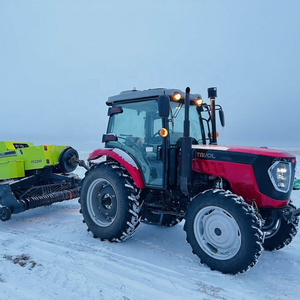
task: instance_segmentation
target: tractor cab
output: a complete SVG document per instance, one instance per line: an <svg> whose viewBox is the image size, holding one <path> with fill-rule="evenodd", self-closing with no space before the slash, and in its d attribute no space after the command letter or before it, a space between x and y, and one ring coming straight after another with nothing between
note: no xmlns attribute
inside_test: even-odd
<svg viewBox="0 0 300 300"><path fill-rule="evenodd" d="M160 188L177 184L177 167L183 135L183 126L185 115L185 95L182 91L173 89L153 89L144 91L127 91L123 92L118 95L110 97L107 102L109 119L107 134L104 134L103 140L106 144L106 148L118 148L128 153L136 163L141 171L146 186L156 188ZM199 94L189 94L189 134L193 144L213 144L216 136L214 123L210 105L205 104ZM224 125L223 111L221 107L217 105L217 109L223 113L219 114Z"/></svg>

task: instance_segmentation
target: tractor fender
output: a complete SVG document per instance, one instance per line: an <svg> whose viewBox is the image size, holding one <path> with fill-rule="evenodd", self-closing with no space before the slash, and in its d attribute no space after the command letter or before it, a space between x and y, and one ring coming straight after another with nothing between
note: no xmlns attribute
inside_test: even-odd
<svg viewBox="0 0 300 300"><path fill-rule="evenodd" d="M136 186L139 188L145 188L145 186L143 178L138 166L130 154L120 149L115 148L113 149L97 149L95 150L89 155L88 160L89 162L97 159L103 156L106 156L106 160L110 159L116 161L124 167L128 172L134 181Z"/></svg>

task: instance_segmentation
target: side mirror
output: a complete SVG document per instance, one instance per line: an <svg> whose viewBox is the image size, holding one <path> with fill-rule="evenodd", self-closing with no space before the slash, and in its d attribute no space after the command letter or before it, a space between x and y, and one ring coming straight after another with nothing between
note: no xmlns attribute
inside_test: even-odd
<svg viewBox="0 0 300 300"><path fill-rule="evenodd" d="M168 118L169 116L169 105L170 100L168 96L164 95L162 95L158 97L158 104L159 116L164 118Z"/></svg>
<svg viewBox="0 0 300 300"><path fill-rule="evenodd" d="M223 127L225 126L225 117L224 113L222 109L220 109L219 112L219 117L222 128Z"/></svg>
<svg viewBox="0 0 300 300"><path fill-rule="evenodd" d="M113 133L109 133L107 134L103 134L102 139L102 143L104 143L112 141L118 141L118 137Z"/></svg>
<svg viewBox="0 0 300 300"><path fill-rule="evenodd" d="M113 116L111 115L123 113L123 111L122 107L118 106L120 107L114 106L116 107L110 107L108 110L108 116Z"/></svg>

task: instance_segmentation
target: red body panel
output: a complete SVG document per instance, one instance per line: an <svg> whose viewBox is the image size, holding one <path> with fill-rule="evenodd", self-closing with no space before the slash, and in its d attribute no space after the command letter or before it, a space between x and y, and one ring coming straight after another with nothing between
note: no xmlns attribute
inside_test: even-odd
<svg viewBox="0 0 300 300"><path fill-rule="evenodd" d="M253 154L268 156L272 157L289 158L294 158L294 156L284 151L280 150L270 149L266 148L248 147L234 146L230 146L229 148L228 146L228 151Z"/></svg>
<svg viewBox="0 0 300 300"><path fill-rule="evenodd" d="M271 157L290 158L295 158L294 156L284 151L280 150L270 149L266 148L250 147L241 146L211 145L193 145L192 147L193 149L214 150L220 150L234 152L244 153L262 155Z"/></svg>
<svg viewBox="0 0 300 300"><path fill-rule="evenodd" d="M282 207L288 204L289 200L281 200L279 201L271 198L260 192L257 184L252 165L228 161L223 161L212 159L206 159L192 158L192 171L223 178L229 182L234 193L244 198L247 203L251 204L254 199L259 207ZM88 157L88 161L96 160L100 157L105 156L109 159L114 160L118 162L125 167L133 179L138 188L145 188L143 177L137 165L131 156L127 153L118 148L108 149L98 149L92 152ZM292 155L283 151L264 148L230 146L208 145L193 145L192 149L220 151L251 154L277 158L291 158L295 163L295 157Z"/></svg>
<svg viewBox="0 0 300 300"><path fill-rule="evenodd" d="M245 164L229 161L221 161L213 159L203 159L194 158L192 161L192 171L224 178L229 182L234 193L243 197L247 203L251 203L254 199L259 207L282 207L288 204L289 200L283 201L277 201L267 196L260 192L257 184L252 165L250 164ZM285 158L292 159L294 164L296 160L294 156L284 151L265 148L234 146L208 145L193 145L193 149L198 150L211 151L225 151L228 153L233 152L237 153L252 154L262 156L278 158Z"/></svg>
<svg viewBox="0 0 300 300"><path fill-rule="evenodd" d="M115 148L116 149L97 149L92 152L88 157L88 161L91 161L99 158L103 156L107 156L107 159L111 159L116 161L120 163L123 167L124 166L131 176L135 183L138 188L145 188L145 187L142 175L133 159L125 152L119 149Z"/></svg>
<svg viewBox="0 0 300 300"><path fill-rule="evenodd" d="M259 191L251 165L240 164L236 163L219 161L214 161L194 159L192 161L192 171L206 174L226 179L230 184L234 193L240 196L242 196L247 203L251 204L254 199L259 207L282 207L288 204L289 201L275 201L271 198L259 192Z"/></svg>

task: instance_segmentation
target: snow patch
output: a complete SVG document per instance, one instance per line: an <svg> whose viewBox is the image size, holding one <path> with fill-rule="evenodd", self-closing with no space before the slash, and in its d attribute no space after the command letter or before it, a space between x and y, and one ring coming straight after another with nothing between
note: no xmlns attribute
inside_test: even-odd
<svg viewBox="0 0 300 300"><path fill-rule="evenodd" d="M123 151L117 148L114 148L113 151L115 153L118 155L125 161L137 169L138 169L138 166L137 165L130 155Z"/></svg>

